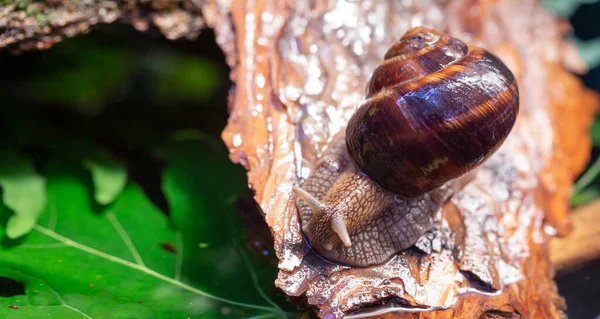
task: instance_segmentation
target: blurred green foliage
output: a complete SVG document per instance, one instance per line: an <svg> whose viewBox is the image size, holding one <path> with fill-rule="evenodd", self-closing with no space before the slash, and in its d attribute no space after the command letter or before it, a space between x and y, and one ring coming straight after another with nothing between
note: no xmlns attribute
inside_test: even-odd
<svg viewBox="0 0 600 319"><path fill-rule="evenodd" d="M594 3L599 0L543 0L542 2L545 8L553 12L558 16L567 17L571 16L581 5Z"/></svg>
<svg viewBox="0 0 600 319"><path fill-rule="evenodd" d="M77 39L77 46L67 45L61 46L59 52L48 59L69 59L57 62L62 66L57 69L56 64L44 61L38 65L36 76L29 79L16 89L21 96L42 103L50 103L75 110L88 115L97 115L105 107L116 101L124 98L134 81L146 81L145 85L152 88L151 96L155 101L155 105L162 107L176 107L180 101L204 103L224 81L224 76L209 59L176 52L161 47L141 52L117 46L107 46L97 42L90 38Z"/></svg>
<svg viewBox="0 0 600 319"><path fill-rule="evenodd" d="M572 206L579 206L587 203L600 197L600 178L597 177L600 175L600 157L597 150L600 149L600 118L596 118L590 130L590 132L594 149L593 156L595 159L587 168L584 173L580 176L574 185L572 197Z"/></svg>
<svg viewBox="0 0 600 319"><path fill-rule="evenodd" d="M101 46L87 39L81 39L76 47L68 46L63 54L69 55L69 65L58 69L51 63L44 63L40 65L40 74L28 80L19 90L23 95L35 92L32 98L42 102L51 103L65 107L72 108L84 113L93 114L100 112L102 107L115 98L115 94L124 94L118 90L136 68L135 64L140 62L126 49L122 48Z"/></svg>
<svg viewBox="0 0 600 319"><path fill-rule="evenodd" d="M587 75L583 77L584 83L594 89L600 91L600 25L597 18L600 11L600 2L597 0L544 0L543 3L546 8L561 17L570 19L574 27L574 34L568 36L567 40L572 42L577 48L581 56L591 70ZM586 169L576 182L573 189L571 204L575 207L585 204L600 197L600 178L598 178L600 171L600 117L597 117L589 131L593 142L592 160Z"/></svg>
<svg viewBox="0 0 600 319"><path fill-rule="evenodd" d="M570 41L575 44L582 58L585 62L590 68L595 68L600 66L600 37L593 39L584 41L575 37L571 37Z"/></svg>
<svg viewBox="0 0 600 319"><path fill-rule="evenodd" d="M243 168L232 163L219 135L227 119L226 95L231 84L227 80L227 69L212 56L196 55L193 47L142 37L125 26L113 26L92 34L61 43L50 51L30 53L22 56L0 56L0 69L6 72L0 78L0 90L4 104L0 109L0 187L3 196L0 205L0 276L13 279L24 285L25 295L3 291L0 300L0 318L242 318L288 318L294 309L274 286L276 267L269 262L272 245L257 254L248 250L245 229L235 206L237 198L250 196Z"/></svg>
<svg viewBox="0 0 600 319"><path fill-rule="evenodd" d="M24 9L28 7L29 5L30 4L34 2L34 0L0 0L0 5L4 5L3 6L7 5L14 4L16 8L20 9Z"/></svg>
<svg viewBox="0 0 600 319"><path fill-rule="evenodd" d="M3 318L38 318L42 316L61 318L236 318L244 317L283 318L288 316L264 291L272 291L273 269L262 264L246 250L241 226L232 201L247 189L243 181L243 169L227 161L225 148L215 149L197 141L172 142L164 153L167 167L163 172L163 186L169 205L170 216L166 216L147 197L138 183L130 182L111 205L97 207L93 202L89 174L71 163L63 161L52 161L40 172L48 181L48 204L31 234L19 241L5 241L0 252L0 274L25 284L26 294L0 299L0 312ZM11 214L6 208L0 211L0 219ZM9 309L11 305L19 306L17 310ZM165 244L171 245L173 249L164 249ZM0 237L6 231L0 227Z"/></svg>
<svg viewBox="0 0 600 319"><path fill-rule="evenodd" d="M106 205L110 204L122 191L127 181L127 173L122 165L110 155L103 151L97 150L92 157L85 157L82 162L83 166L89 170L91 174L95 192L94 193L94 198L99 204Z"/></svg>
<svg viewBox="0 0 600 319"><path fill-rule="evenodd" d="M46 193L45 180L35 170L31 162L13 150L6 149L0 151L0 186L2 190L2 202L7 208L12 210L14 214L8 218L6 225L6 234L8 238L14 239L29 233L36 223L46 203Z"/></svg>

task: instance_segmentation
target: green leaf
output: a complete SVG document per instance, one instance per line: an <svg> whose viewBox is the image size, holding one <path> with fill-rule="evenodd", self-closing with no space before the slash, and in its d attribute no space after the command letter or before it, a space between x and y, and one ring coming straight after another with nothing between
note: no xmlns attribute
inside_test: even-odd
<svg viewBox="0 0 600 319"><path fill-rule="evenodd" d="M121 163L106 151L84 140L66 137L61 137L46 147L51 151L54 158L64 158L70 160L81 162L83 166L90 171L94 188L94 198L99 204L106 205L110 203L121 193L125 186L128 178L126 170Z"/></svg>
<svg viewBox="0 0 600 319"><path fill-rule="evenodd" d="M166 52L162 52L149 57L154 59L154 70L158 79L156 97L165 102L169 107L173 107L173 100L207 101L214 93L218 86L222 84L223 80L222 75L211 60L196 56L184 55L176 55Z"/></svg>
<svg viewBox="0 0 600 319"><path fill-rule="evenodd" d="M256 292L259 288L257 276L245 252L225 239L226 244L214 242L215 234L230 233L231 224L214 224L211 214L218 214L220 205L217 198L212 198L214 211L200 211L177 222L186 226L173 230L168 219L145 195L142 189L134 183L129 183L114 203L99 212L94 211L94 204L90 197L89 176L81 169L63 164L53 164L46 168L48 203L38 223L30 235L18 242L4 242L0 251L0 276L8 277L23 283L27 294L0 299L0 317L21 319L46 317L61 318L240 318L248 317L282 318L285 314L261 292ZM198 229L208 231L212 235L206 237L210 248L200 249L195 241ZM212 193L200 193L188 190L208 202ZM214 282L224 278L231 284L222 286ZM19 309L10 309L10 305L16 305ZM0 208L0 216L7 213ZM6 230L0 227L0 236ZM171 167L180 167L171 162ZM174 247L174 251L163 247Z"/></svg>
<svg viewBox="0 0 600 319"><path fill-rule="evenodd" d="M83 164L91 173L94 186L94 197L97 202L104 205L111 203L121 192L125 187L127 180L127 173L124 167L115 159L104 152L97 152L95 157L83 160Z"/></svg>
<svg viewBox="0 0 600 319"><path fill-rule="evenodd" d="M589 185L593 182L600 173L600 157L595 160L595 161L592 165L587 168L585 172L581 175L575 183L573 189L573 196L577 195L581 192Z"/></svg>
<svg viewBox="0 0 600 319"><path fill-rule="evenodd" d="M580 192L573 195L571 201L572 206L576 207L579 206L583 205L594 200L600 197L600 186L596 185L594 185Z"/></svg>
<svg viewBox="0 0 600 319"><path fill-rule="evenodd" d="M46 195L45 182L44 178L37 174L32 163L12 150L2 150L0 153L0 185L3 191L2 196L3 203L15 213L9 217L6 228L6 234L9 238L14 239L29 233L37 221L46 203Z"/></svg>
<svg viewBox="0 0 600 319"><path fill-rule="evenodd" d="M571 16L580 5L589 4L597 2L599 0L543 0L542 2L544 7L559 16L566 17Z"/></svg>
<svg viewBox="0 0 600 319"><path fill-rule="evenodd" d="M276 274L276 268L263 264L258 267L251 268L250 276L239 276L239 271L249 266L249 255L243 247L245 240L240 222L234 208L234 199L241 194L249 192L244 178L245 172L241 166L234 165L228 160L226 150L222 143L216 149L214 143L208 143L191 140L179 140L166 150L159 153L165 156L168 164L163 175L163 189L168 201L174 227L182 231L182 241L190 244L183 247L181 275L190 281L194 282L211 291L218 291L222 294L226 293L230 298L256 304L267 302L273 307L279 309L268 296L274 294L274 281ZM251 293L246 287L253 287L257 289ZM207 279L205 274L212 274ZM190 220L198 221L190 224Z"/></svg>
<svg viewBox="0 0 600 319"><path fill-rule="evenodd" d="M600 147L600 119L598 118L596 118L592 125L590 129L590 133L592 140L593 145L597 147Z"/></svg>
<svg viewBox="0 0 600 319"><path fill-rule="evenodd" d="M569 41L571 41L576 46L581 57L585 62L589 69L593 69L600 66L600 38L596 38L588 40L582 40L575 37L569 37Z"/></svg>
<svg viewBox="0 0 600 319"><path fill-rule="evenodd" d="M96 43L88 37L82 37L74 40L77 45L70 45L58 46L53 54L48 56L48 61L40 66L41 72L34 77L25 82L20 90L25 99L31 99L42 101L46 104L53 103L75 110L83 114L92 115L98 114L106 105L106 101L118 97L121 93L120 87L131 77L132 67L136 65L135 61L128 51L116 46L104 46ZM56 65L64 64L65 58L70 62L56 69Z"/></svg>

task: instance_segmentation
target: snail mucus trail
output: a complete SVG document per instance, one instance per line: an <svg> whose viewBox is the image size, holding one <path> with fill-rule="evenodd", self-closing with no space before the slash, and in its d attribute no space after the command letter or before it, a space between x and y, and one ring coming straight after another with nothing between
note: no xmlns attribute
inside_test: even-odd
<svg viewBox="0 0 600 319"><path fill-rule="evenodd" d="M482 48L468 45L457 39L430 29L419 27L408 30L389 50L372 75L367 85L366 98L351 118L345 131L336 136L312 168L310 175L301 186L293 186L303 233L314 250L327 260L355 266L367 266L384 262L397 253L411 246L431 227L433 215L450 196L467 181L468 173L480 165L500 147L513 127L519 108L518 90L515 78L502 61Z"/></svg>

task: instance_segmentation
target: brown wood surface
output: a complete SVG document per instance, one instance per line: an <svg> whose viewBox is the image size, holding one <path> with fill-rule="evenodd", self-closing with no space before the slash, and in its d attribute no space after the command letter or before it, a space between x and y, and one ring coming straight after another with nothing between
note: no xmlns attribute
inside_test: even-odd
<svg viewBox="0 0 600 319"><path fill-rule="evenodd" d="M570 193L573 180L588 161L590 143L587 132L597 100L564 66L573 64L561 51L563 26L535 1L324 1L234 1L231 7L232 26L221 27L219 41L232 61L235 89L232 93L231 116L223 137L231 152L231 158L249 169L249 180L274 236L280 271L276 285L292 296L304 296L324 319L351 315L412 318L484 318L503 317L526 318L560 318L565 305L553 282L554 269L548 261L548 242L553 233L567 235L572 227L568 219ZM343 129L347 120L362 99L366 80L389 46L410 27L423 24L485 47L502 58L516 75L521 93L521 111L514 130L503 147L484 166L475 180L447 204L437 218L437 225L419 245L425 253L404 252L383 265L366 268L351 268L324 262L309 249L300 233L291 188L310 172L310 166L337 132Z"/></svg>
<svg viewBox="0 0 600 319"><path fill-rule="evenodd" d="M71 0L13 1L9 0L0 3L0 49L5 49L17 53L28 50L35 50L48 49L54 44L64 39L80 34L89 32L93 26L103 23L111 23L117 21L130 23L133 27L140 31L153 31L162 33L168 39L177 39L182 38L195 39L205 25L201 15L201 9L211 7L204 1L182 0L155 0L141 1L129 0L119 1L103 0L87 1Z"/></svg>
<svg viewBox="0 0 600 319"><path fill-rule="evenodd" d="M587 262L600 259L600 201L595 201L575 210L571 216L571 220L573 225L573 232L562 238L555 238L550 241L550 257L551 261L558 270L568 272L576 269Z"/></svg>

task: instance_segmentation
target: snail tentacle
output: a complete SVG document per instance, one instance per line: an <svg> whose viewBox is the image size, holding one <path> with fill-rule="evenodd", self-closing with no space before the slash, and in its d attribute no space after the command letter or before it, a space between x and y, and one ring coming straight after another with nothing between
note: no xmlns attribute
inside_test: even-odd
<svg viewBox="0 0 600 319"><path fill-rule="evenodd" d="M314 197L309 193L300 187L301 186L294 185L292 189L295 194L309 205L314 214L321 214L327 212L330 208Z"/></svg>
<svg viewBox="0 0 600 319"><path fill-rule="evenodd" d="M332 218L331 223L331 227L334 232L338 235L346 247L348 247L352 246L351 240L345 223L343 219L340 215L334 215Z"/></svg>

